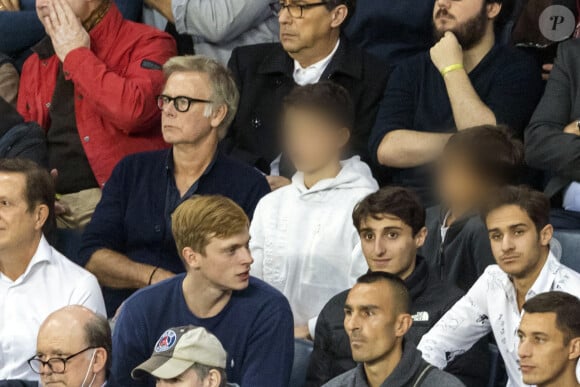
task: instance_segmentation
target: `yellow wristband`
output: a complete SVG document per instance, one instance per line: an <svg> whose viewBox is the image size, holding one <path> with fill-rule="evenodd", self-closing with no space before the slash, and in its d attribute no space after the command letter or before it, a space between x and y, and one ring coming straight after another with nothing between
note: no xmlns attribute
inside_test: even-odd
<svg viewBox="0 0 580 387"><path fill-rule="evenodd" d="M444 76L451 72L456 71L454 70L464 69L464 65L462 64L454 64L449 66L448 66L441 70L441 75Z"/></svg>

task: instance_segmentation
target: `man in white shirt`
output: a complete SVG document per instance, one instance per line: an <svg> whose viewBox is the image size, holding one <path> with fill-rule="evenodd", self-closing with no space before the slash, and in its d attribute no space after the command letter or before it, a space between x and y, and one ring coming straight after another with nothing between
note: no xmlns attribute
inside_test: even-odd
<svg viewBox="0 0 580 387"><path fill-rule="evenodd" d="M41 322L52 312L66 305L78 304L83 305L97 313L105 315L105 308L99 285L95 277L91 274L73 263L50 246L43 234L43 229L55 223L53 214L55 195L54 184L49 173L30 161L15 159L1 159L0 164L0 380L15 379L37 381L38 377L28 366L27 361L35 352L35 340Z"/></svg>
<svg viewBox="0 0 580 387"><path fill-rule="evenodd" d="M97 387L106 385L106 377L110 367L112 346L111 330L107 319L82 306L75 305L65 307L54 312L44 321L39 331L37 342L37 350L35 356L28 361L30 368L41 376L42 385L46 386L57 385L68 387Z"/></svg>
<svg viewBox="0 0 580 387"><path fill-rule="evenodd" d="M524 386L518 360L518 331L524 303L535 295L555 290L563 291L576 296L580 295L580 274L562 265L549 250L554 228L549 224L550 205L547 198L541 193L525 187L508 186L498 191L485 206L482 215L488 230L492 249L497 265L490 265L465 296L455 304L423 338L418 347L422 351L424 359L440 368L444 368L450 360L469 349L478 339L492 331L505 363L509 379L508 387Z"/></svg>

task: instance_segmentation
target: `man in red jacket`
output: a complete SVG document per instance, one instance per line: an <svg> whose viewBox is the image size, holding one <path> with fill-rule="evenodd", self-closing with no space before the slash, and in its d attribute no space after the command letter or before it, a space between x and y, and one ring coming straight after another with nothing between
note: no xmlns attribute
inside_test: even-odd
<svg viewBox="0 0 580 387"><path fill-rule="evenodd" d="M117 162L125 156L136 152L160 149L166 146L161 135L155 96L160 92L163 85L162 65L176 53L175 43L170 36L147 26L126 21L111 0L37 0L36 5L38 15L48 36L33 48L34 53L24 65L17 108L27 121L37 121L46 132L49 152L49 163L54 175L58 174L57 188L63 213L59 217L59 228L81 228L88 222L100 197L100 192Z"/></svg>

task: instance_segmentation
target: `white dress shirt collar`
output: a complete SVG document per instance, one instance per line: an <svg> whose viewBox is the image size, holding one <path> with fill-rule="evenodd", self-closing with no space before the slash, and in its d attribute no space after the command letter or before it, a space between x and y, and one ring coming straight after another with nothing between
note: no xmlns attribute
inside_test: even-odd
<svg viewBox="0 0 580 387"><path fill-rule="evenodd" d="M336 44L335 48L333 50L328 56L321 60L305 68L303 68L297 60L294 60L294 69L293 76L294 80L297 84L301 86L317 83L321 78L324 72L328 66L337 51L340 44L340 38Z"/></svg>
<svg viewBox="0 0 580 387"><path fill-rule="evenodd" d="M16 286L22 283L29 275L35 266L40 264L44 262L50 262L52 255L52 249L43 235L36 250L24 273L14 281L13 281L1 272L0 273L0 280L8 283L12 286Z"/></svg>

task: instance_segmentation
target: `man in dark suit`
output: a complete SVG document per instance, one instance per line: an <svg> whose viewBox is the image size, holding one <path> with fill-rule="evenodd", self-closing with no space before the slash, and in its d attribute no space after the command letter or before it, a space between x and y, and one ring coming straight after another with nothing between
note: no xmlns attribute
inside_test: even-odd
<svg viewBox="0 0 580 387"><path fill-rule="evenodd" d="M551 222L555 228L563 228L576 229L580 228L580 86L580 40L571 40L560 44L554 66L546 87L545 93L538 106L525 133L525 150L527 163L531 166L547 172L552 176L544 192L552 199L552 205L557 208L552 211Z"/></svg>
<svg viewBox="0 0 580 387"><path fill-rule="evenodd" d="M370 156L367 148L369 133L374 123L378 104L383 93L389 73L388 66L351 44L341 33L342 26L349 14L354 11L354 0L333 0L322 2L315 0L296 1L284 0L272 6L279 16L281 42L242 47L234 50L229 65L240 89L241 101L237 116L223 145L226 150L236 157L256 167L268 175L272 189L290 182L282 176L290 177L293 169L280 157L281 149L278 130L283 99L295 86L316 83L320 80L332 80L348 90L356 106L356 124L353 133L350 152L361 156L363 161L370 162Z"/></svg>

